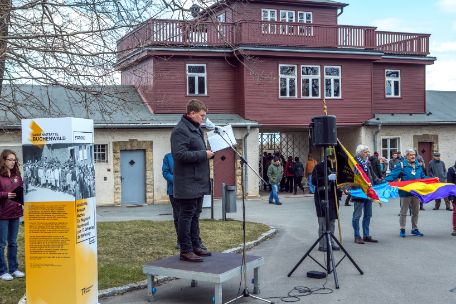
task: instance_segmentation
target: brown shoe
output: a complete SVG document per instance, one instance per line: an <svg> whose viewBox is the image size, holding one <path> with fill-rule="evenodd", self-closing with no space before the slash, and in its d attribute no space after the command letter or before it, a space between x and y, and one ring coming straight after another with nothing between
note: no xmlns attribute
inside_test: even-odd
<svg viewBox="0 0 456 304"><path fill-rule="evenodd" d="M355 238L354 242L358 244L365 244L365 242L360 238L362 237L355 237Z"/></svg>
<svg viewBox="0 0 456 304"><path fill-rule="evenodd" d="M180 260L190 262L203 262L203 259L192 252L187 252L189 253L181 253L180 256Z"/></svg>
<svg viewBox="0 0 456 304"><path fill-rule="evenodd" d="M370 236L366 236L368 237L364 237L363 240L365 242L378 243L378 240L374 239Z"/></svg>
<svg viewBox="0 0 456 304"><path fill-rule="evenodd" d="M211 256L211 252L210 252L207 250L200 248L194 248L192 252L198 256Z"/></svg>

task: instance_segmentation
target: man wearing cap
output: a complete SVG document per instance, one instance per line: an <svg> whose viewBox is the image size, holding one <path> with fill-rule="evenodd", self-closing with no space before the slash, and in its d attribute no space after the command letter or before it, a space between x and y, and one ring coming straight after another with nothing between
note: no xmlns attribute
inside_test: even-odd
<svg viewBox="0 0 456 304"><path fill-rule="evenodd" d="M430 176L439 178L440 183L441 182L446 182L446 178L447 174L445 164L444 162L440 160L440 153L438 152L434 152L433 155L433 159L429 162L428 171L428 172ZM435 202L435 206L432 210L436 210L440 209L441 199L436 199ZM452 211L448 198L444 198L445 203L446 207L446 210L451 211Z"/></svg>

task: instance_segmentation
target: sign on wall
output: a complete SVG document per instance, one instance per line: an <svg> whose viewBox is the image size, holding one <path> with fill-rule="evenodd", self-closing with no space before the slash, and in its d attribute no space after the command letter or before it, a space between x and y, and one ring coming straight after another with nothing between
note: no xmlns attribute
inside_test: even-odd
<svg viewBox="0 0 456 304"><path fill-rule="evenodd" d="M93 154L93 121L88 119L70 118L41 118L22 120L22 135L24 174L24 207L26 275L26 287L27 303L66 304L89 304L98 303L96 218L95 201L95 178Z"/></svg>

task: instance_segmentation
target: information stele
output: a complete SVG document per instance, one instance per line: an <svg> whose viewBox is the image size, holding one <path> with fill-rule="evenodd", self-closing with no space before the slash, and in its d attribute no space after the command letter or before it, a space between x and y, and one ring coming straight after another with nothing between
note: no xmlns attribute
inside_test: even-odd
<svg viewBox="0 0 456 304"><path fill-rule="evenodd" d="M26 278L26 296L28 304L89 304L98 303L96 220L93 155L93 121L88 119L68 118L43 118L22 120L22 133L24 176L24 207Z"/></svg>

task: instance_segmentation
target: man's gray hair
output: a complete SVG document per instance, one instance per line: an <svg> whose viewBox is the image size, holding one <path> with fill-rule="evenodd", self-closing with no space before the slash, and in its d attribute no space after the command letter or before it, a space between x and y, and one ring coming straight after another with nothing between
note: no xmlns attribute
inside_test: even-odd
<svg viewBox="0 0 456 304"><path fill-rule="evenodd" d="M414 148L407 148L405 151L405 155L408 155L410 153L416 154L416 152Z"/></svg>
<svg viewBox="0 0 456 304"><path fill-rule="evenodd" d="M356 149L356 155L359 155L365 151L369 150L369 147L365 145L358 145Z"/></svg>

